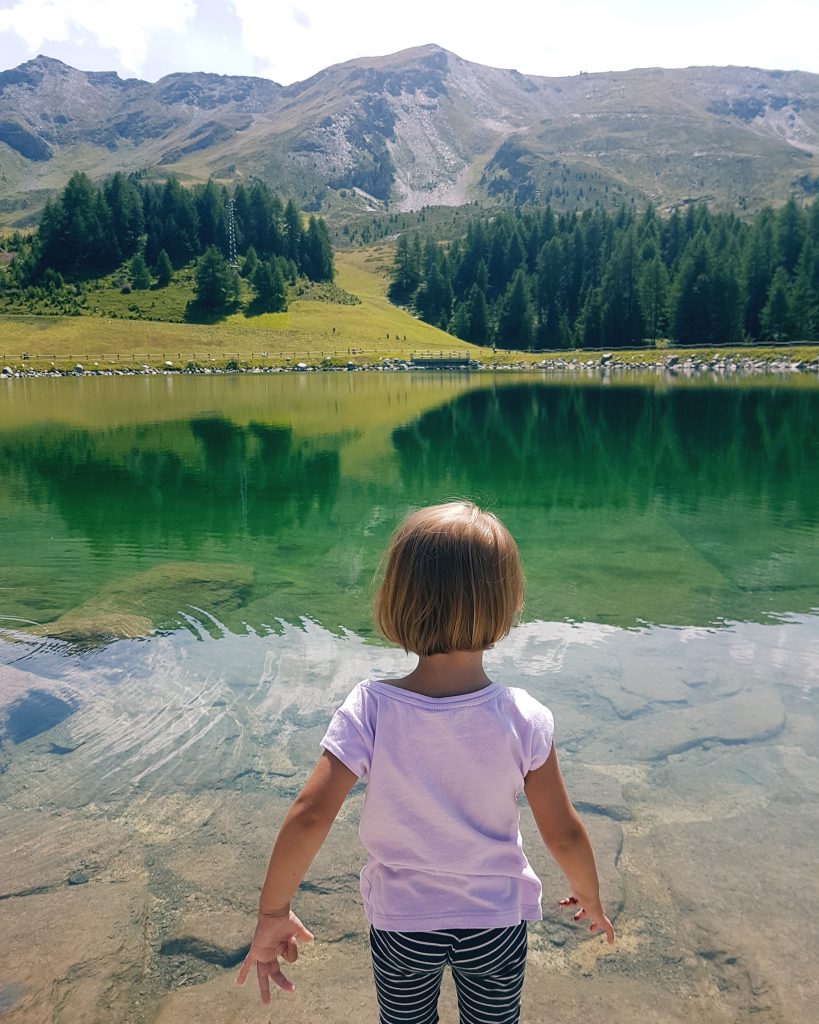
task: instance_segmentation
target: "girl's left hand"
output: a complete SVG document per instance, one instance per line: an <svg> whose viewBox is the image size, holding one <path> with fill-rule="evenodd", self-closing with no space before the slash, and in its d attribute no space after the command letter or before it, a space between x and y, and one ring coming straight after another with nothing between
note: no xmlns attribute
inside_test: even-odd
<svg viewBox="0 0 819 1024"><path fill-rule="evenodd" d="M603 932L609 945L615 942L615 933L611 922L605 913L599 898L583 899L581 907L581 901L576 895L572 895L559 901L559 906L577 911L573 915L573 921L578 922L584 918L590 921L589 932L593 934Z"/></svg>
<svg viewBox="0 0 819 1024"><path fill-rule="evenodd" d="M293 991L295 986L281 971L279 957L292 964L298 959L297 941L310 942L314 937L293 912L289 911L287 915L260 915L248 953L235 979L238 985L243 985L255 962L261 1000L265 1004L270 1004L270 980L286 991Z"/></svg>

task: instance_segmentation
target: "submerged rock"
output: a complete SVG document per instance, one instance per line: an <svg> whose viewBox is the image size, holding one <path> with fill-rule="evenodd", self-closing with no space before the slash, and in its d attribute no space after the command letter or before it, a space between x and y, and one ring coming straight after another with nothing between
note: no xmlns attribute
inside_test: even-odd
<svg viewBox="0 0 819 1024"><path fill-rule="evenodd" d="M0 665L0 773L2 773L2 753L7 752L10 745L15 746L54 728L74 714L84 703L82 694L78 688L62 680L43 676L8 665Z"/></svg>
<svg viewBox="0 0 819 1024"><path fill-rule="evenodd" d="M159 949L160 955L170 957L189 957L218 967L231 968L240 963L246 955L252 930L252 920L242 913L208 908L185 914L176 924L170 935L164 937Z"/></svg>
<svg viewBox="0 0 819 1024"><path fill-rule="evenodd" d="M625 722L617 730L612 748L628 752L629 760L655 762L694 748L715 744L737 745L768 740L779 734L785 726L785 711L778 694L759 690L747 690L730 697L684 708L664 710ZM596 744L588 752L589 757L603 754Z"/></svg>
<svg viewBox="0 0 819 1024"><path fill-rule="evenodd" d="M77 643L96 643L116 639L136 639L149 636L153 631L153 625L150 619L141 616L105 611L96 606L83 605L62 616L56 621L29 630L35 635L51 637Z"/></svg>
<svg viewBox="0 0 819 1024"><path fill-rule="evenodd" d="M616 821L627 821L633 817L625 799L620 782L613 776L582 763L570 759L564 769L567 787L575 808L583 814L598 814Z"/></svg>
<svg viewBox="0 0 819 1024"><path fill-rule="evenodd" d="M77 643L97 643L111 640L147 637L158 628L168 628L180 624L180 612L203 610L214 617L244 605L249 594L253 576L253 568L242 564L168 562L134 575L110 582L89 600L50 623L28 630L36 635L55 637Z"/></svg>

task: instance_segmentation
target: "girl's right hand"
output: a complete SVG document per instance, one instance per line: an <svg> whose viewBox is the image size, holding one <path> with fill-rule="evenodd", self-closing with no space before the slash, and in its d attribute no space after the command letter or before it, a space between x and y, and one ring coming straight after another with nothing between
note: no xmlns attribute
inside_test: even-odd
<svg viewBox="0 0 819 1024"><path fill-rule="evenodd" d="M236 981L239 986L244 983L254 963L262 1002L267 1005L270 1001L270 981L286 991L292 991L296 987L282 972L278 957L292 964L298 959L297 941L308 942L313 941L313 936L291 910L284 914L260 914L249 951L237 975Z"/></svg>
<svg viewBox="0 0 819 1024"><path fill-rule="evenodd" d="M589 931L593 934L601 931L605 933L608 944L613 944L615 940L615 933L611 922L605 914L599 899L582 900L573 895L559 901L561 907L571 908L580 907L573 915L574 922L578 922L586 917L590 922Z"/></svg>

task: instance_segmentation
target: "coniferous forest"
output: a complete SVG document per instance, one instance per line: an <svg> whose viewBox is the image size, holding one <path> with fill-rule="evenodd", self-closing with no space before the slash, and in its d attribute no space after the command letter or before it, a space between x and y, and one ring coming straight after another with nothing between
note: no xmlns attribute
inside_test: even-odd
<svg viewBox="0 0 819 1024"><path fill-rule="evenodd" d="M46 204L38 230L28 245L21 245L12 267L19 286L60 284L64 281L77 282L107 274L126 264L128 281L133 288L168 285L173 270L196 260L197 302L214 310L229 308L238 296L238 281L226 258L229 254L229 201L232 197L236 254L243 258L243 275L249 278L257 296L257 306L273 310L286 308L285 282L301 275L313 281L332 281L334 274L332 247L324 220L312 215L306 222L292 199L285 203L261 181L237 185L232 195L213 182L187 189L173 178L161 183L142 181L138 175L116 174L97 188L85 174L75 172L58 198Z"/></svg>
<svg viewBox="0 0 819 1024"><path fill-rule="evenodd" d="M389 295L393 302L408 307L422 319L471 342L518 349L555 349L581 347L622 347L668 339L685 345L819 339L819 199L805 209L790 201L780 209L764 208L749 223L730 213L713 213L704 205L693 205L662 218L651 205L641 212L624 207L612 215L600 209L557 215L551 209L501 212L470 223L465 236L445 244L402 233L398 240Z"/></svg>

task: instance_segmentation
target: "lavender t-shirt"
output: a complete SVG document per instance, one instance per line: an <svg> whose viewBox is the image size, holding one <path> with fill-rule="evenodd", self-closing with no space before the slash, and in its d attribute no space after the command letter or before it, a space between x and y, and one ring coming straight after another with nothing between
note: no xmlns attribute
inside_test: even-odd
<svg viewBox="0 0 819 1024"><path fill-rule="evenodd" d="M361 873L361 889L366 917L376 928L397 931L420 931L464 927L493 928L541 918L541 885L522 849L517 801L527 773L545 763L552 746L553 718L549 710L523 690L494 684L466 695L437 698L417 694L381 681L366 680L358 684L335 714L321 744L367 784L359 834L369 857Z"/></svg>

